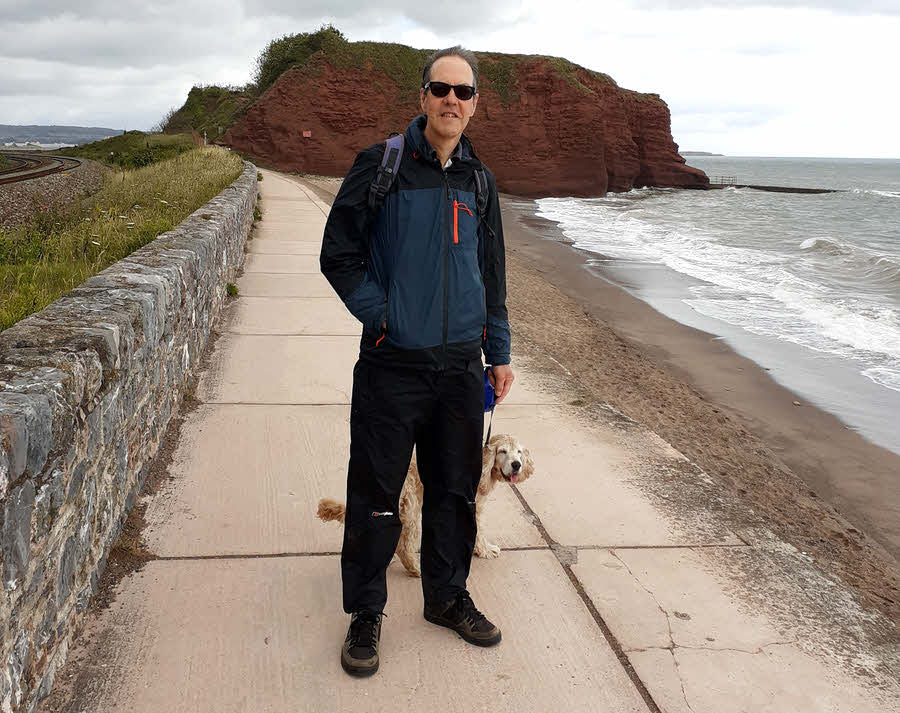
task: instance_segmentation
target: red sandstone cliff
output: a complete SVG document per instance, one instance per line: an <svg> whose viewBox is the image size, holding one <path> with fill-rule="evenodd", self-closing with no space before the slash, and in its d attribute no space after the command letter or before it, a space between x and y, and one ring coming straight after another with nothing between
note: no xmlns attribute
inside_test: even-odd
<svg viewBox="0 0 900 713"><path fill-rule="evenodd" d="M592 196L639 187L705 187L709 181L703 172L685 165L671 136L669 108L657 95L627 91L601 75L578 68L564 75L550 59L530 56L517 61L515 89L506 106L483 72L478 108L466 131L479 157L493 170L502 191L525 196L571 195ZM339 176L346 173L358 151L387 137L391 131L402 132L420 108L386 73L369 68L335 68L323 55L315 64L315 72L306 67L286 70L225 135L222 142L270 166L288 171Z"/></svg>

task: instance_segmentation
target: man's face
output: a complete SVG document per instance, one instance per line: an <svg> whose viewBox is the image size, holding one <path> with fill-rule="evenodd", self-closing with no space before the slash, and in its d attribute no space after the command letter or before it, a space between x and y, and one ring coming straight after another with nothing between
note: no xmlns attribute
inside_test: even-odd
<svg viewBox="0 0 900 713"><path fill-rule="evenodd" d="M436 97L429 91L420 90L421 109L427 117L426 135L431 132L444 139L458 139L463 132L475 110L478 98L477 93L469 101L460 101L452 90L443 98ZM472 70L465 60L457 56L446 56L435 61L431 68L430 81L438 81L453 85L459 84L474 85Z"/></svg>

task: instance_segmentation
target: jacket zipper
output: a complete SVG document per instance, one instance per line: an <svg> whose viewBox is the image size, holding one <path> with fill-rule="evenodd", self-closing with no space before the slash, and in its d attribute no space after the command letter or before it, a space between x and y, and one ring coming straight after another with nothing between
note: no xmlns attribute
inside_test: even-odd
<svg viewBox="0 0 900 713"><path fill-rule="evenodd" d="M448 322L449 310L449 267L450 245L450 234L449 215L447 215L446 238L446 243L444 253L444 264L443 275L444 285L443 308L442 343L442 369L446 367L447 355ZM445 193L445 201L447 212L451 209L449 182L447 177L446 170L442 169L443 178Z"/></svg>
<svg viewBox="0 0 900 713"><path fill-rule="evenodd" d="M375 346L379 346L384 339L388 331L389 319L390 291L390 285L389 283L386 292L385 324L383 329L382 334L376 341Z"/></svg>

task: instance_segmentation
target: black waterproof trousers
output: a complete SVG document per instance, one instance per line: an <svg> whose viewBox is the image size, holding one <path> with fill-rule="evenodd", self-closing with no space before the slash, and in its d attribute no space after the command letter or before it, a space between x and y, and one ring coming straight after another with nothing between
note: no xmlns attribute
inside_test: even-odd
<svg viewBox="0 0 900 713"><path fill-rule="evenodd" d="M442 371L393 367L359 360L354 368L351 413L351 440L343 547L341 559L344 609L348 614L365 608L381 613L387 601L386 572L400 538L399 498L415 445L419 473L424 487L421 558L422 585L425 602L449 600L465 588L476 536L475 495L480 478L483 424L483 382L481 358L452 363Z"/></svg>

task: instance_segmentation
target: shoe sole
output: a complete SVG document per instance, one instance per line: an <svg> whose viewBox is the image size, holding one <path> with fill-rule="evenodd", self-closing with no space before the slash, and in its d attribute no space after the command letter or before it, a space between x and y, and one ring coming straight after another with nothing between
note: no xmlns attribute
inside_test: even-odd
<svg viewBox="0 0 900 713"><path fill-rule="evenodd" d="M498 631L497 637L490 639L478 639L467 635L458 629L449 622L438 617L432 616L425 614L424 617L427 621L436 625L441 626L455 632L464 640L474 645L482 647L490 647L500 643L502 637L502 633Z"/></svg>
<svg viewBox="0 0 900 713"><path fill-rule="evenodd" d="M379 670L380 661L377 661L373 667L358 667L348 663L342 655L341 660L341 665L345 672L354 677L363 678L374 675Z"/></svg>

